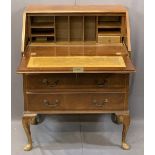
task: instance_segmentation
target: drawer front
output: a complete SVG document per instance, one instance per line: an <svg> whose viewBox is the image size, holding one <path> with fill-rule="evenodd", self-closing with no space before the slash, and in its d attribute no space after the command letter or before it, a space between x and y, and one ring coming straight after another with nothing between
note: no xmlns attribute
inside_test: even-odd
<svg viewBox="0 0 155 155"><path fill-rule="evenodd" d="M125 74L39 74L37 75L28 75L26 78L26 83L27 89L51 89L49 90L56 89L85 89L97 89L116 88L125 88L127 77L127 75Z"/></svg>
<svg viewBox="0 0 155 155"><path fill-rule="evenodd" d="M109 110L124 110L125 105L125 101L126 95L122 93L77 93L75 93L70 94L31 94L27 95L28 101L28 111L53 111L64 110L68 111L85 110Z"/></svg>
<svg viewBox="0 0 155 155"><path fill-rule="evenodd" d="M98 36L98 42L101 43L105 44L114 43L120 43L120 36Z"/></svg>
<svg viewBox="0 0 155 155"><path fill-rule="evenodd" d="M74 76L67 76L69 75L64 76L63 74L36 74L38 75L34 74L36 75L30 74L32 75L27 75L26 79L26 83L27 89L45 89L64 88L66 84L64 83L66 83L66 79L67 79L71 82L69 83L72 83L72 79L74 79Z"/></svg>
<svg viewBox="0 0 155 155"><path fill-rule="evenodd" d="M117 88L115 89L120 88L125 88L126 85L127 75L123 74L90 74L92 75L88 74L79 74L77 82L77 86L83 88L89 88L100 89Z"/></svg>

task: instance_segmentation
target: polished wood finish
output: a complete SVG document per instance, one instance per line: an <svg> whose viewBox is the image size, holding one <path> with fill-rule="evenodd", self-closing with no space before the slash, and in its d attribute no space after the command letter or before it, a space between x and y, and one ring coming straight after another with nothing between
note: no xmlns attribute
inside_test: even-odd
<svg viewBox="0 0 155 155"><path fill-rule="evenodd" d="M32 149L32 141L30 129L30 124L39 124L38 114L42 115L45 114L105 114L107 113L112 114L112 122L119 124L123 124L122 139L122 149L129 149L129 146L126 141L127 132L130 122L130 118L128 105L129 79L130 73L136 72L131 60L130 27L129 22L128 11L122 6L117 6L113 5L107 6L61 6L31 5L26 8L23 15L22 48L22 55L20 64L16 72L23 74L24 109L23 121L23 125L28 139L28 143L24 150L28 151ZM99 66L95 66L95 62L92 66L75 66L71 64L69 67L63 65L52 67L47 67L40 66L34 67L28 65L29 61L33 57L41 58L46 57L65 60L69 58L73 60L73 57L86 58L91 57L90 61L102 56L111 57L121 57L125 65L121 67L112 66L108 67Z"/></svg>

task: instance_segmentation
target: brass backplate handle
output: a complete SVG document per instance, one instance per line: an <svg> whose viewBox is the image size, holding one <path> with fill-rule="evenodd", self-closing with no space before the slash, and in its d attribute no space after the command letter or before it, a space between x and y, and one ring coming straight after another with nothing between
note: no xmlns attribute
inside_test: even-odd
<svg viewBox="0 0 155 155"><path fill-rule="evenodd" d="M102 88L104 87L106 82L108 81L104 79L104 80L101 81L95 80L95 82L97 86L97 87Z"/></svg>
<svg viewBox="0 0 155 155"><path fill-rule="evenodd" d="M107 103L109 102L108 99L104 99L104 100L100 102L95 99L92 101L94 105L98 107L102 107Z"/></svg>
<svg viewBox="0 0 155 155"><path fill-rule="evenodd" d="M46 99L44 99L43 102L44 104L50 107L54 107L58 106L59 102L59 100L57 99L53 102L51 102Z"/></svg>
<svg viewBox="0 0 155 155"><path fill-rule="evenodd" d="M49 87L54 87L58 85L59 81L60 80L57 80L53 82L52 82L45 78L45 79L42 80L42 83L45 84Z"/></svg>

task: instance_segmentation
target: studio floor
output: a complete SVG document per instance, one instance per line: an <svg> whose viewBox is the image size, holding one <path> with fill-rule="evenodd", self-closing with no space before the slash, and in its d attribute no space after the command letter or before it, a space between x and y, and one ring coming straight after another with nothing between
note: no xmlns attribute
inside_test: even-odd
<svg viewBox="0 0 155 155"><path fill-rule="evenodd" d="M110 117L105 117L101 122L100 117L95 117L90 120L88 116L76 115L78 116L46 116L44 122L38 125L32 125L31 128L33 143L33 149L28 152L23 151L23 148L27 141L22 125L21 120L12 120L12 155L143 155L144 153L143 124L143 120L133 120L130 126L127 137L127 141L131 146L130 150L125 151L120 148L121 142L121 137L122 125L117 125L111 122Z"/></svg>

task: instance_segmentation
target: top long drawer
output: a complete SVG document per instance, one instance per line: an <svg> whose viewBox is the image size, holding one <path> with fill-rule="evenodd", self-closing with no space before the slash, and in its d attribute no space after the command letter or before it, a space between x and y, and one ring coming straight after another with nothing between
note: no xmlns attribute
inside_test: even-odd
<svg viewBox="0 0 155 155"><path fill-rule="evenodd" d="M126 88L128 77L128 75L126 74L28 74L30 75L26 75L26 88L30 90L39 89L51 89L49 90L56 89L101 89L122 88Z"/></svg>

